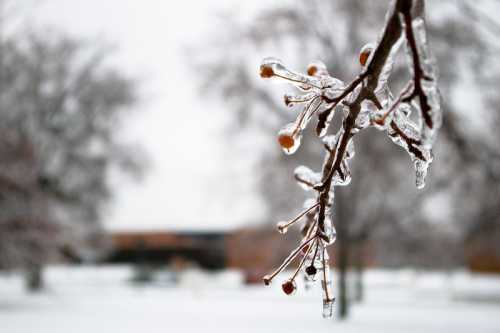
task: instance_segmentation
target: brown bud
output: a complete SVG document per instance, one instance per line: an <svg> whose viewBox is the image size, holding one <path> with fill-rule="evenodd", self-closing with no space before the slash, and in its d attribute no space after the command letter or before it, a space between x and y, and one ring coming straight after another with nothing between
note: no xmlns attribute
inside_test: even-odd
<svg viewBox="0 0 500 333"><path fill-rule="evenodd" d="M371 53L371 49L367 49L360 53L359 57L359 61L362 66L365 66L368 59Z"/></svg>
<svg viewBox="0 0 500 333"><path fill-rule="evenodd" d="M267 65L261 65L260 70L260 74L261 78L271 78L273 75L274 77L274 72L271 66Z"/></svg>
<svg viewBox="0 0 500 333"><path fill-rule="evenodd" d="M318 69L316 65L312 64L310 65L309 65L307 69L307 73L309 76L313 76L317 73Z"/></svg>
<svg viewBox="0 0 500 333"><path fill-rule="evenodd" d="M295 142L295 140L292 135L286 134L280 134L278 137L279 144L285 149L290 149L294 146Z"/></svg>

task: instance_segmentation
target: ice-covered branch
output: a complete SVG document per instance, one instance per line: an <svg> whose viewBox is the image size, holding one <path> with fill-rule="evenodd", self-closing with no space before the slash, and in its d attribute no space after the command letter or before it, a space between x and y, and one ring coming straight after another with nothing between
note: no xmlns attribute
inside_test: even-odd
<svg viewBox="0 0 500 333"><path fill-rule="evenodd" d="M376 44L368 44L361 48L359 59L361 67L359 75L347 85L329 74L326 65L319 61L312 62L307 69L307 74L297 73L286 68L280 60L266 57L260 68L261 78L289 82L304 93L300 95L285 95L285 104L290 107L302 105L302 109L295 121L282 128L278 134L278 140L285 153L292 154L299 148L303 131L313 116L318 115L317 134L321 138L326 152L321 173L304 166L297 167L294 174L296 181L306 190L314 189L317 193L314 204L306 204L308 208L291 221L280 223L278 227L282 232L307 215L304 237L301 244L274 273L263 278L267 284L302 252L303 256L295 273L281 285L287 295L294 291L297 272L304 268L305 277L314 279L318 270L322 279L324 315L331 316L334 299L332 295L328 261L327 247L335 242L336 234L331 218L333 209L334 187L349 185L351 177L349 160L354 157L354 146L353 137L362 130L371 126L386 132L393 142L405 149L410 155L416 170L416 182L418 189L424 186L428 167L432 160L431 148L441 121L437 83L437 71L427 44L423 14L424 4L422 0L395 0L389 10L381 36ZM404 87L397 98L393 97L388 81L392 73L394 58L405 41L408 58L408 69L412 78ZM344 119L336 135L326 135L334 114L340 108ZM409 118L414 109L419 122L415 123Z"/></svg>

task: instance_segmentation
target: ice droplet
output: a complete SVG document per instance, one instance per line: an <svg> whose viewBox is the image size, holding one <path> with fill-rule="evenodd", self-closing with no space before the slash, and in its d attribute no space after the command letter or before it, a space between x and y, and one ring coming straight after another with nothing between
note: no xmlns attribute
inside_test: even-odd
<svg viewBox="0 0 500 333"><path fill-rule="evenodd" d="M300 145L301 139L301 131L296 127L295 123L289 123L282 128L278 133L278 139L279 143L283 150L287 154L292 154L297 151Z"/></svg>
<svg viewBox="0 0 500 333"><path fill-rule="evenodd" d="M331 318L333 315L333 307L335 300L334 298L330 300L324 299L323 300L323 310L322 314L323 318Z"/></svg>

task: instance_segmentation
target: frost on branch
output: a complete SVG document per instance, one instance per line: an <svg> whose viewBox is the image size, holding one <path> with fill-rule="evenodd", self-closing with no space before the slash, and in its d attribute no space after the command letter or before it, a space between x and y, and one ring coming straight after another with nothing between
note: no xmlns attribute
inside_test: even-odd
<svg viewBox="0 0 500 333"><path fill-rule="evenodd" d="M316 133L325 151L322 171L315 171L306 166L300 166L295 169L294 178L305 191L315 191L315 198L306 200L304 211L289 221L278 222L277 229L285 234L289 227L298 222L303 221L301 242L275 271L263 278L267 285L293 261L297 259L298 264L290 277L283 282L282 288L286 295L294 294L297 288L295 281L301 271L308 283L320 279L323 295L323 317L332 317L334 301L327 248L336 241L336 232L331 218L334 208L334 187L350 185L351 177L349 160L355 156L354 136L362 130L371 126L386 133L393 142L407 151L414 165L417 189L423 188L429 165L432 161L432 146L441 123L440 99L437 84L437 69L427 43L422 0L397 0L391 5L383 31L377 43L370 43L362 47L359 54L360 74L348 85L328 73L326 65L320 61L315 61L308 65L306 74L298 73L287 68L279 59L265 58L260 66L260 75L263 79L290 83L300 92L284 95L285 106L299 109L296 119L282 128L278 134L278 141L285 153L292 154L299 148L303 132L312 118L317 117ZM394 60L403 44L406 52L408 69L411 78L397 95L393 94L389 86ZM332 135L326 135L335 111L341 112L343 120L338 132Z"/></svg>

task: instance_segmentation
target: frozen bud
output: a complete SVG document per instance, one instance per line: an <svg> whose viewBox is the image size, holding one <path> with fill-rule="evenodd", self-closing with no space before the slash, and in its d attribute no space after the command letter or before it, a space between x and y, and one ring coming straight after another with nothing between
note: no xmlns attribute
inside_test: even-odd
<svg viewBox="0 0 500 333"><path fill-rule="evenodd" d="M281 69L285 67L283 65L282 63L279 59L273 58L264 58L260 67L260 76L263 78L271 78L276 74L276 70L277 68Z"/></svg>
<svg viewBox="0 0 500 333"><path fill-rule="evenodd" d="M292 295L296 290L296 284L294 280L286 280L282 285L282 289L284 293L288 295Z"/></svg>
<svg viewBox="0 0 500 333"><path fill-rule="evenodd" d="M266 286L270 285L271 281L271 277L268 275L264 276L262 279L263 281Z"/></svg>
<svg viewBox="0 0 500 333"><path fill-rule="evenodd" d="M369 44L364 45L360 52L359 57L359 61L362 66L365 66L367 63L370 56L374 49L374 47L372 43L367 43Z"/></svg>
<svg viewBox="0 0 500 333"><path fill-rule="evenodd" d="M307 74L311 76L318 76L329 75L326 65L321 61L317 60L308 65L307 68Z"/></svg>
<svg viewBox="0 0 500 333"><path fill-rule="evenodd" d="M277 227L278 231L282 234L285 234L287 232L288 228L288 222L285 221L281 221L277 223Z"/></svg>
<svg viewBox="0 0 500 333"><path fill-rule="evenodd" d="M281 61L275 58L265 58L260 66L260 77L265 79L269 79L275 75L275 70L274 70L276 66L282 66Z"/></svg>
<svg viewBox="0 0 500 333"><path fill-rule="evenodd" d="M306 274L309 276L315 276L317 273L317 268L312 264L308 266L307 266L305 270Z"/></svg>
<svg viewBox="0 0 500 333"><path fill-rule="evenodd" d="M293 154L298 148L300 146L301 136L300 130L298 130L294 123L290 123L281 129L278 134L278 140L280 145L286 154Z"/></svg>

